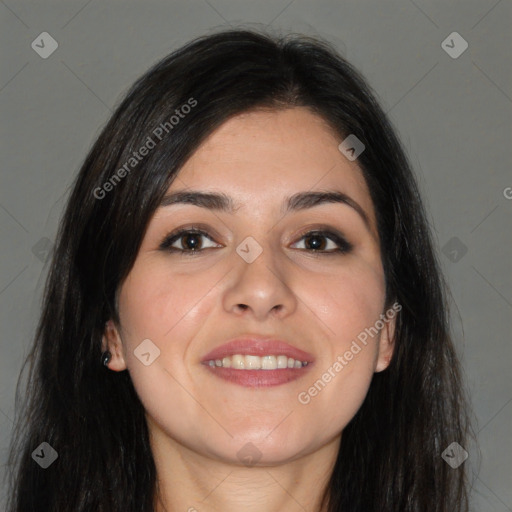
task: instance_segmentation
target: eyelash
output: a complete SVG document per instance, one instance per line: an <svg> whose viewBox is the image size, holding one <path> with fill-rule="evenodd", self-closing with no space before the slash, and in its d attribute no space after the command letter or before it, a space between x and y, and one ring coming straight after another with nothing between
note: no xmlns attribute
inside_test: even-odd
<svg viewBox="0 0 512 512"><path fill-rule="evenodd" d="M180 253L181 256L190 257L194 257L199 255L207 249L213 249L216 247L210 247L205 249L189 250L172 247L174 243L185 235L202 235L214 242L209 233L199 228L190 227L192 228L181 229L168 235L161 243L159 249L165 251L172 253ZM302 240L303 238L315 236L327 238L338 245L337 249L325 251L326 250L303 249L315 256L324 255L346 254L352 251L353 245L347 241L339 234L333 231L318 229L307 231L299 236L299 240Z"/></svg>

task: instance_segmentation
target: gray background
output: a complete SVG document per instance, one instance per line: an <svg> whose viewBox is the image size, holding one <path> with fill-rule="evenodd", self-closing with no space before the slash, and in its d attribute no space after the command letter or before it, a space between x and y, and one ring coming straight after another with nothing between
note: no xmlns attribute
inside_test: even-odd
<svg viewBox="0 0 512 512"><path fill-rule="evenodd" d="M511 0L459 1L454 0L378 1L293 0L259 1L216 0L121 2L92 0L49 2L0 0L0 48L2 71L0 80L1 142L0 235L1 244L0 283L1 354L0 363L0 463L5 464L14 413L14 391L21 364L28 351L38 317L42 288L47 269L44 255L54 239L58 222L72 181L86 153L123 92L150 65L191 38L231 25L299 32L323 37L333 43L367 77L402 138L426 201L440 257L453 295L455 335L473 405L480 452L468 445L473 485L472 510L494 512L512 511L512 385L511 381L512 253L510 222L512 200L505 197L505 189L511 186L512 55ZM52 55L43 60L30 45L45 30L60 44ZM455 30L470 44L458 58L452 59L440 44Z"/></svg>

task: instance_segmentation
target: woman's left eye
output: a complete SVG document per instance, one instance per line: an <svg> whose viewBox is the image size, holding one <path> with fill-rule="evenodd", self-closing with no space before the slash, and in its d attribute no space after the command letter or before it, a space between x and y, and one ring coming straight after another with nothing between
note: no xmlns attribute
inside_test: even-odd
<svg viewBox="0 0 512 512"><path fill-rule="evenodd" d="M314 253L347 253L352 250L353 246L340 235L336 233L328 231L311 231L301 236L300 241L304 241L305 249ZM328 242L331 242L330 247Z"/></svg>

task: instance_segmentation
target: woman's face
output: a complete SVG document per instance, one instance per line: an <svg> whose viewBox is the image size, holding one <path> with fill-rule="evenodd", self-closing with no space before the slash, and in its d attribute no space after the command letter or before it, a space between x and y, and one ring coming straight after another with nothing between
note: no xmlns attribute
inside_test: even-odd
<svg viewBox="0 0 512 512"><path fill-rule="evenodd" d="M361 406L375 371L385 370L391 355L392 321L383 322L385 283L372 201L357 162L348 160L338 149L340 141L322 120L304 107L279 111L242 113L226 122L199 147L170 186L167 196L181 191L191 195L167 200L152 217L133 268L121 288L119 298L120 328L110 325L105 334L114 357L108 367L118 372L127 368L146 411L150 429L191 451L228 462L283 463L339 442L341 432ZM223 195L233 207L220 208L221 201L190 202L195 193ZM311 196L321 192L345 195L348 202ZM168 235L181 229L193 232L173 238ZM239 344L223 346L236 338L243 338ZM221 353L207 355L220 347Z"/></svg>

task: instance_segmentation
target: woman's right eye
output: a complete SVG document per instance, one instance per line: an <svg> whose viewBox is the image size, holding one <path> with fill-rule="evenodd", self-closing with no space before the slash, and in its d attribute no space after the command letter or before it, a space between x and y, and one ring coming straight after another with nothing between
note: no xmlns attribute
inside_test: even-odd
<svg viewBox="0 0 512 512"><path fill-rule="evenodd" d="M223 246L215 243L208 233L202 230L194 229L186 229L170 234L164 239L160 245L160 249L172 252L180 252L189 255L194 255L201 252L206 248L221 247ZM202 241L203 237L211 241L213 245L205 247Z"/></svg>

